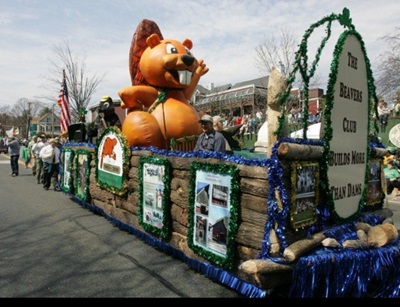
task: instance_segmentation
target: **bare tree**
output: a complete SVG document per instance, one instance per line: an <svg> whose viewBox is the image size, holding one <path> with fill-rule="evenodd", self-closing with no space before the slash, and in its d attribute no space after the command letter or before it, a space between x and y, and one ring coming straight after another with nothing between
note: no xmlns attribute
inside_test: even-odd
<svg viewBox="0 0 400 307"><path fill-rule="evenodd" d="M394 33L383 36L382 39L388 44L383 54L380 55L380 64L378 70L377 70L379 78L378 76L376 83L378 95L385 97L386 100L392 101L400 98L400 27L396 27Z"/></svg>
<svg viewBox="0 0 400 307"><path fill-rule="evenodd" d="M282 74L288 77L293 64L295 59L295 53L297 48L297 44L294 34L287 28L285 28L280 31L280 35L278 38L274 36L269 37L265 36L255 50L256 52L255 64L260 73L264 75L271 72L272 68L274 67L280 70Z"/></svg>
<svg viewBox="0 0 400 307"><path fill-rule="evenodd" d="M63 75L62 72L65 68L67 86L69 95L70 107L72 122L76 122L80 121L82 113L87 107L95 90L105 77L105 73L101 74L94 74L89 76L86 70L86 56L84 55L80 57L74 56L70 47L68 39L54 47L56 58L55 60L49 60L50 65L49 70L51 77L44 77L51 82L52 92L58 93L61 87ZM45 97L54 103L58 97Z"/></svg>
<svg viewBox="0 0 400 307"><path fill-rule="evenodd" d="M270 73L273 67L280 70L282 74L288 78L293 68L295 61L299 43L296 39L296 37L289 28L284 28L279 31L279 36L270 36L268 37L264 36L263 40L259 43L255 49L256 53L255 62L256 67L263 76ZM313 76L310 85L317 86L320 82L321 77L317 74ZM301 83L300 78L296 78L298 87L301 87Z"/></svg>

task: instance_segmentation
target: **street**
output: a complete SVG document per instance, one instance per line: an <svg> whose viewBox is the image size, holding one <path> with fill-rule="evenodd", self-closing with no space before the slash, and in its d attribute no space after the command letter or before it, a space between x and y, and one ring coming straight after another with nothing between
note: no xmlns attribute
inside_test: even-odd
<svg viewBox="0 0 400 307"><path fill-rule="evenodd" d="M20 159L20 174L16 177L10 176L11 169L8 155L0 154L0 277L0 298L35 298L39 297L72 298L114 298L118 297L127 298L237 298L241 296L232 290L215 282L192 269L185 263L153 248L134 236L116 227L104 217L100 216L72 201L69 195L51 190L45 191L41 184L37 184L30 169L26 169Z"/></svg>
<svg viewBox="0 0 400 307"><path fill-rule="evenodd" d="M24 169L24 162L20 160L20 174L16 177L10 176L11 169L8 155L0 154L0 277L0 297L5 298L107 298L238 298L243 297L231 289L217 283L190 268L187 264L146 244L135 236L116 227L104 217L96 214L73 201L69 195L51 190L45 191L32 175L31 169ZM393 218L396 228L400 229L400 198L388 201L386 206L394 212Z"/></svg>

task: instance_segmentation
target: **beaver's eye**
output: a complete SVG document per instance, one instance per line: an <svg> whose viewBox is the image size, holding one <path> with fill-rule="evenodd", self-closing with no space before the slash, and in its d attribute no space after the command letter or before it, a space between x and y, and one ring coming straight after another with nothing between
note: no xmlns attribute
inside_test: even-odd
<svg viewBox="0 0 400 307"><path fill-rule="evenodd" d="M190 56L194 56L193 55L190 49L186 47L185 48L186 50L188 55Z"/></svg>
<svg viewBox="0 0 400 307"><path fill-rule="evenodd" d="M166 45L166 53L170 54L174 53L177 54L178 52L177 48L173 45L169 43L167 44Z"/></svg>

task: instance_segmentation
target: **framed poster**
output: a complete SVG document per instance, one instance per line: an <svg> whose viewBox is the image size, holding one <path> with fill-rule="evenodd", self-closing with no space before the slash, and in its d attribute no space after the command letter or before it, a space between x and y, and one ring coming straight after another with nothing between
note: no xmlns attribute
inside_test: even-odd
<svg viewBox="0 0 400 307"><path fill-rule="evenodd" d="M366 205L371 205L380 204L384 197L384 185L385 181L382 166L382 161L379 159L371 159L369 162L369 174L368 181L367 196L367 200Z"/></svg>
<svg viewBox="0 0 400 307"><path fill-rule="evenodd" d="M292 185L290 219L291 224L294 229L310 225L316 222L317 218L318 193L319 179L319 164L311 162L293 162L292 165L291 181Z"/></svg>
<svg viewBox="0 0 400 307"><path fill-rule="evenodd" d="M207 163L193 162L191 166L191 174L189 204L189 229L187 238L189 247L195 252L207 259L223 267L229 268L233 268L233 263L235 247L235 242L238 226L238 211L239 185L237 184L239 171L237 167L233 165L211 164Z"/></svg>
<svg viewBox="0 0 400 307"><path fill-rule="evenodd" d="M89 186L90 166L91 156L89 150L79 149L76 151L75 164L75 183L74 188L75 194L80 200L87 201L89 198Z"/></svg>
<svg viewBox="0 0 400 307"><path fill-rule="evenodd" d="M117 127L110 127L105 129L97 141L96 154L95 153L96 165L96 178L97 184L115 194L122 195L126 193L127 187L127 183L126 181L130 154L130 150L125 138Z"/></svg>
<svg viewBox="0 0 400 307"><path fill-rule="evenodd" d="M65 192L72 192L73 190L73 168L74 152L71 148L64 147L62 153L63 168L62 169L61 189Z"/></svg>
<svg viewBox="0 0 400 307"><path fill-rule="evenodd" d="M165 240L170 238L170 234L171 219L170 212L170 163L167 159L155 157L147 157L141 156L139 162L139 221L141 225L145 230L153 235L161 238Z"/></svg>

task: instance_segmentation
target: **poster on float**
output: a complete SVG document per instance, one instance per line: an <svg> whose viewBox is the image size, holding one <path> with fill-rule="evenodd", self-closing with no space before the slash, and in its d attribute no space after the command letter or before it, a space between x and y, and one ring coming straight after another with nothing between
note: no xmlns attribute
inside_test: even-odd
<svg viewBox="0 0 400 307"><path fill-rule="evenodd" d="M120 130L116 127L109 127L101 134L96 153L96 179L98 184L104 188L116 194L120 195L126 193L126 176L124 176L127 171L127 166L130 152L125 139L121 134Z"/></svg>

